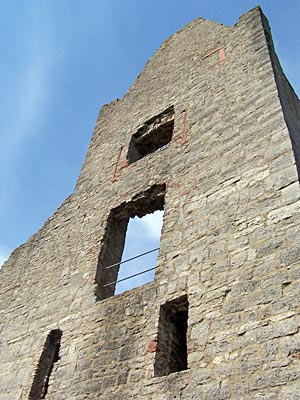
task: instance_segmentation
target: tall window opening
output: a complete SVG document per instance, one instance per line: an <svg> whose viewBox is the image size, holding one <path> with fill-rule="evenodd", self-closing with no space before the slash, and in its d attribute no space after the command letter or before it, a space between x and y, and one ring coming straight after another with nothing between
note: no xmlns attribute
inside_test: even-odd
<svg viewBox="0 0 300 400"><path fill-rule="evenodd" d="M134 258L137 262L144 258L139 256L145 254L145 256L152 255L157 256L159 244L155 244L157 250L152 252L155 248L146 249L144 246L147 242L147 238L137 234L133 240L128 240L127 249L130 249L130 255L127 250L122 259L129 220L133 218L133 223L139 224L137 217L142 219L141 223L147 225L147 219L142 218L159 210L162 211L164 207L165 184L162 184L153 186L147 190L133 197L130 202L126 202L111 211L107 221L107 225L101 246L101 250L98 261L95 280L96 288L95 292L97 300L101 300L114 295L117 287L117 294L121 292L144 283L140 278L146 270L152 270L152 275L149 276L153 278L155 266L148 268L145 263L145 269L142 263L136 263L133 272L131 269L128 259ZM138 278L134 285L130 281L130 286L118 285L122 282L129 281L128 277ZM158 224L163 215L154 216ZM120 271L120 265L122 265L122 269ZM138 272L136 268L139 264ZM151 263L153 266L153 257ZM151 279L148 275L148 281ZM159 239L155 241L159 243Z"/></svg>
<svg viewBox="0 0 300 400"><path fill-rule="evenodd" d="M184 296L166 303L160 307L160 311L158 331L158 342L154 368L154 372L155 376L164 376L174 372L182 371L187 369L187 338L186 340L188 321L188 303L187 296Z"/></svg>
<svg viewBox="0 0 300 400"><path fill-rule="evenodd" d="M132 163L157 150L164 147L171 141L173 133L174 127L174 108L175 107L171 106L159 115L153 117L144 123L133 135L129 144L127 156L128 163Z"/></svg>
<svg viewBox="0 0 300 400"><path fill-rule="evenodd" d="M50 377L55 363L60 359L59 354L61 340L62 334L62 330L56 329L51 331L48 335L40 358L34 378L33 382L29 396L29 400L33 400L44 399L48 391Z"/></svg>
<svg viewBox="0 0 300 400"><path fill-rule="evenodd" d="M154 279L154 267L156 266L158 253L160 244L160 239L163 216L163 211L156 211L152 214L148 214L141 218L137 217L131 218L129 220L126 236L124 249L118 275L118 281L116 284L115 295L139 286ZM143 271L149 271L141 274L139 273ZM133 278L127 279L130 275Z"/></svg>

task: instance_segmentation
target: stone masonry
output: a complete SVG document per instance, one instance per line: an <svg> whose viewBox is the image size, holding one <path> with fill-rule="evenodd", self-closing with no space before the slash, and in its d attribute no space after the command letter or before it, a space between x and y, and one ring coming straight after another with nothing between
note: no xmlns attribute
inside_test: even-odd
<svg viewBox="0 0 300 400"><path fill-rule="evenodd" d="M0 400L6 400L76 400L95 399L110 400L233 399L300 400L300 243L298 237L300 225L300 110L299 101L283 73L275 53L267 20L258 7L240 17L240 21L231 27L198 18L169 38L152 57L125 96L101 108L89 149L74 191L42 228L23 245L16 249L0 271ZM106 266L120 261L128 219L135 215L141 216L164 208L163 225L160 248L154 281L114 297L114 285L104 287L118 276L118 266L106 271Z"/></svg>

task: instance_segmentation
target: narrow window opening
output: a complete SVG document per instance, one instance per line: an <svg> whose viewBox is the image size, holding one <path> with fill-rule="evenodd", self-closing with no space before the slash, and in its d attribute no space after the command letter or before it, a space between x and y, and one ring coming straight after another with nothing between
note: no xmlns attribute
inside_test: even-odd
<svg viewBox="0 0 300 400"><path fill-rule="evenodd" d="M125 291L142 285L153 280L154 278L154 268L156 264L160 242L160 238L163 216L163 211L155 211L154 213L148 214L141 218L138 217L130 218L127 230L125 244L122 258L118 274L118 282L116 286L115 294L119 294ZM145 270L148 270L148 272L135 276L130 279L121 280ZM135 257L138 255L143 255L140 257ZM127 262L126 260L131 260Z"/></svg>
<svg viewBox="0 0 300 400"><path fill-rule="evenodd" d="M182 371L187 369L187 341L188 307L188 303L187 296L184 296L168 302L161 306L160 311L158 331L158 342L154 368L154 372L155 376L164 376L174 372Z"/></svg>
<svg viewBox="0 0 300 400"><path fill-rule="evenodd" d="M44 399L48 391L50 377L55 363L60 359L59 354L61 340L62 334L62 330L56 329L51 331L48 335L40 358L34 378L33 382L29 396L29 400L33 400Z"/></svg>
<svg viewBox="0 0 300 400"><path fill-rule="evenodd" d="M134 162L153 152L166 147L172 138L174 127L174 108L172 105L162 113L145 122L133 135L129 144L127 158L129 164Z"/></svg>
<svg viewBox="0 0 300 400"><path fill-rule="evenodd" d="M114 295L118 281L124 282L130 280L128 278L134 275L138 278L135 285L131 283L127 287L117 285L117 293L119 293L145 283L139 279L144 273L144 271L150 269L154 271L155 267L153 258L149 267L142 268L141 260L144 257L138 257L139 267L139 272L130 269L127 255L131 258L142 254L156 247L146 249L140 246L145 245L146 237L141 234L130 240L130 234L127 241L127 249L130 248L130 254L126 251L122 259L128 224L130 219L139 223L134 217L141 218L144 225L151 222L144 218L158 210L162 211L164 207L165 184L161 184L153 186L147 190L133 197L130 202L126 202L111 211L109 215L105 232L101 246L101 250L98 261L95 281L96 287L95 292L97 300L101 300ZM163 216L154 215L153 219L158 221ZM122 269L119 274L120 265L122 265ZM124 271L126 271L126 275L124 278ZM154 246L159 247L159 245L154 244Z"/></svg>

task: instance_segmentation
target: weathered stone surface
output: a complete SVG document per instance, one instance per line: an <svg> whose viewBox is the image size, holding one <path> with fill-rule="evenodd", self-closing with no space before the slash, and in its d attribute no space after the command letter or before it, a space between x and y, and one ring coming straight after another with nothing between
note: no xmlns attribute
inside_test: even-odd
<svg viewBox="0 0 300 400"><path fill-rule="evenodd" d="M102 107L84 164L74 191L39 231L13 253L0 272L0 400L28 399L50 331L58 329L62 331L59 353L51 374L46 398L50 400L86 400L99 398L106 400L237 399L299 400L300 382L300 252L298 241L300 226L300 191L297 173L300 169L300 104L282 71L275 53L267 21L258 7L245 14L232 28L198 18L166 41L147 64L124 98ZM101 297L102 255L106 257L121 251L119 224L132 212L144 213L139 203L143 197L147 208L151 207L149 196L154 196L156 208L162 205L159 189L164 191L164 219L159 256L154 281L116 296L112 290ZM161 344L165 347L177 340L187 354L187 366L178 368L175 372L155 375L155 363ZM169 318L170 335L159 339L162 305L183 297L188 305L188 319L182 317L181 304ZM164 134L163 142L156 137L153 149L147 149L151 135L155 136L155 129ZM175 128L170 140L170 128L173 123ZM179 355L172 349L165 354ZM130 144L131 157L126 158ZM177 321L187 325L181 329Z"/></svg>

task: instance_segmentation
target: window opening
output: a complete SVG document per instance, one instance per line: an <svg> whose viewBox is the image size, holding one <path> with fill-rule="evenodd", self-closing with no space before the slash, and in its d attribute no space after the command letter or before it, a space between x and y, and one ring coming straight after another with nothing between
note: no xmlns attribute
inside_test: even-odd
<svg viewBox="0 0 300 400"><path fill-rule="evenodd" d="M134 162L144 157L145 156L165 147L171 141L174 128L174 107L172 106L163 112L145 122L133 135L129 144L127 158L129 164Z"/></svg>
<svg viewBox="0 0 300 400"><path fill-rule="evenodd" d="M60 359L59 354L61 340L62 334L62 330L56 329L51 331L48 335L40 358L34 378L31 390L29 396L29 400L33 400L44 399L48 391L50 377L55 363Z"/></svg>
<svg viewBox="0 0 300 400"><path fill-rule="evenodd" d="M133 258L140 261L145 256L157 254L159 245L159 239L153 249L152 244L146 249L144 246L146 242L142 235L126 242L131 249L130 253L126 252L122 258L129 220L133 218L133 224L139 220L133 217L141 218L143 225L151 223L151 219L157 220L162 219L162 215L147 216L158 210L162 211L164 206L165 184L161 184L153 186L147 190L133 197L130 202L126 202L111 211L107 221L107 225L101 246L101 250L98 261L95 280L96 288L95 292L97 300L102 300L115 294L116 286L118 284L117 293L127 290L145 283L146 282L140 280L141 275L152 272L148 277L146 281L153 279L156 261L151 261L150 267L140 262L138 270L130 271L128 258ZM129 286L119 285L120 282L130 281L132 277L138 278L135 282L134 287L131 282ZM119 276L118 276L120 265L123 265ZM131 235L129 231L129 240ZM147 252L151 249L151 253ZM124 272L126 270L126 277ZM142 253L143 257L140 257Z"/></svg>
<svg viewBox="0 0 300 400"><path fill-rule="evenodd" d="M155 376L164 376L174 372L182 371L187 369L187 341L188 307L188 303L187 296L184 296L166 303L160 307L160 311L158 331L158 340L157 349L154 367L154 372Z"/></svg>
<svg viewBox="0 0 300 400"><path fill-rule="evenodd" d="M157 261L162 223L163 213L162 211L156 211L141 218L136 217L130 218L126 235L124 250L118 274L115 295L131 289L142 285L153 280L154 278L154 272ZM131 280L125 278L132 276Z"/></svg>

